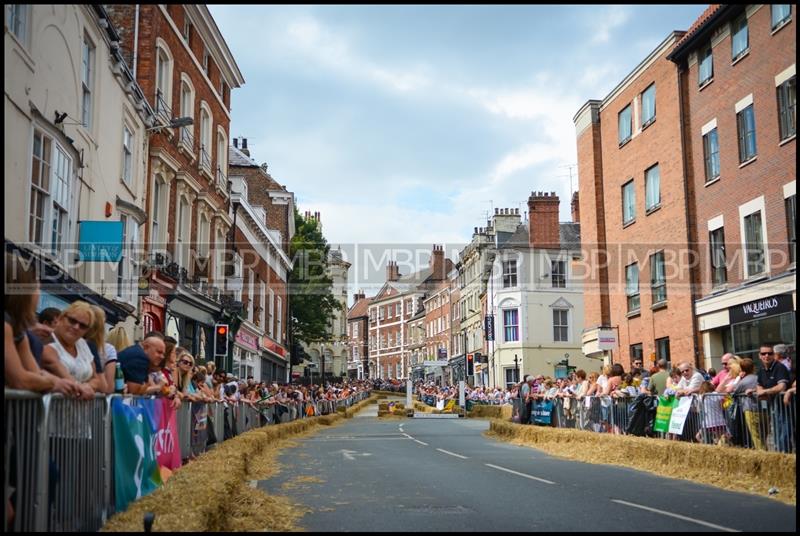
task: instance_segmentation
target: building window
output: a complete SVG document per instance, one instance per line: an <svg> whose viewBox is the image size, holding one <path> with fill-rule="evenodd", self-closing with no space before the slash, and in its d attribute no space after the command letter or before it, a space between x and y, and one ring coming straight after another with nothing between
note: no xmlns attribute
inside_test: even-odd
<svg viewBox="0 0 800 536"><path fill-rule="evenodd" d="M191 24L185 14L185 18L183 28L183 38L186 44L189 45L190 41L191 28Z"/></svg>
<svg viewBox="0 0 800 536"><path fill-rule="evenodd" d="M194 89L184 80L181 85L181 116L194 118ZM184 126L180 128L180 142L186 146L190 152L194 152L194 143L193 126Z"/></svg>
<svg viewBox="0 0 800 536"><path fill-rule="evenodd" d="M123 127L123 155L122 159L123 163L122 176L123 181L130 186L132 179L133 141L133 135L130 129L125 124Z"/></svg>
<svg viewBox="0 0 800 536"><path fill-rule="evenodd" d="M739 147L739 160L741 164L755 157L757 153L756 144L756 131L754 115L754 108L752 103L737 114L737 124Z"/></svg>
<svg viewBox="0 0 800 536"><path fill-rule="evenodd" d="M709 232L709 236L711 261L712 283L713 287L718 287L724 285L727 281L727 273L725 249L724 228L719 226L719 228Z"/></svg>
<svg viewBox="0 0 800 536"><path fill-rule="evenodd" d="M777 87L777 97L780 135L780 140L782 141L792 136L796 135L796 75Z"/></svg>
<svg viewBox="0 0 800 536"><path fill-rule="evenodd" d="M642 94L642 129L655 121L656 116L656 87L654 82Z"/></svg>
<svg viewBox="0 0 800 536"><path fill-rule="evenodd" d="M783 5L771 5L771 11L772 31L783 25L789 21L791 17L791 4Z"/></svg>
<svg viewBox="0 0 800 536"><path fill-rule="evenodd" d="M706 182L710 182L716 179L720 176L720 160L718 134L717 128L715 128L703 136L703 144L705 167L705 178Z"/></svg>
<svg viewBox="0 0 800 536"><path fill-rule="evenodd" d="M631 361L640 360L643 358L643 347L642 343L638 343L630 345L630 351Z"/></svg>
<svg viewBox="0 0 800 536"><path fill-rule="evenodd" d="M639 278L639 270L637 262L626 267L626 289L628 312L632 312L639 311L640 307Z"/></svg>
<svg viewBox="0 0 800 536"><path fill-rule="evenodd" d="M171 65L170 58L166 51L159 46L156 53L156 112L164 124L169 124L172 118L172 114L170 106L171 98L170 86L171 78Z"/></svg>
<svg viewBox="0 0 800 536"><path fill-rule="evenodd" d="M203 58L203 67L204 71L207 75L209 74L210 56L207 49L204 49Z"/></svg>
<svg viewBox="0 0 800 536"><path fill-rule="evenodd" d="M568 315L569 311L565 309L553 309L553 324L554 342L569 342L569 332Z"/></svg>
<svg viewBox="0 0 800 536"><path fill-rule="evenodd" d="M125 273L126 257L127 231L129 217L125 214L120 214L120 221L122 225L123 234L122 239L123 248L122 249L122 255L119 260L117 274L117 297L123 300L125 296L124 289Z"/></svg>
<svg viewBox="0 0 800 536"><path fill-rule="evenodd" d="M743 14L733 22L732 35L732 58L734 61L748 52L749 48L748 25L746 14Z"/></svg>
<svg viewBox="0 0 800 536"><path fill-rule="evenodd" d="M282 299L280 296L279 296L275 299L277 299L277 326L276 335L277 341L282 345L284 340L283 331Z"/></svg>
<svg viewBox="0 0 800 536"><path fill-rule="evenodd" d="M44 240L44 222L46 221L47 201L50 195L51 151L52 140L37 129L34 133L32 160L31 193L29 225L29 241L41 245Z"/></svg>
<svg viewBox="0 0 800 536"><path fill-rule="evenodd" d="M502 263L503 267L503 288L509 288L517 286L517 264L515 260L511 261L505 261Z"/></svg>
<svg viewBox="0 0 800 536"><path fill-rule="evenodd" d="M636 213L635 212L635 196L634 181L632 180L622 185L623 219L623 225L627 224L635 220Z"/></svg>
<svg viewBox="0 0 800 536"><path fill-rule="evenodd" d="M81 70L82 92L82 125L87 129L91 128L92 114L92 79L94 72L94 61L95 47L86 35L84 34L82 50L82 66Z"/></svg>
<svg viewBox="0 0 800 536"><path fill-rule="evenodd" d="M180 266L186 268L184 261L188 261L188 256L184 254L187 247L188 249L189 241L187 237L189 233L188 231L190 226L189 217L189 206L185 199L181 197L179 202L177 236L175 256L175 262Z"/></svg>
<svg viewBox="0 0 800 536"><path fill-rule="evenodd" d="M504 310L504 322L505 342L513 342L519 340L518 333L518 309L512 309L508 310Z"/></svg>
<svg viewBox="0 0 800 536"><path fill-rule="evenodd" d="M791 264L796 262L796 195L791 196L786 198L785 201L787 228L788 229L787 236L788 246Z"/></svg>
<svg viewBox="0 0 800 536"><path fill-rule="evenodd" d="M267 328L267 332L270 338L274 338L274 320L275 298L274 292L272 289L268 289L269 292L268 307Z"/></svg>
<svg viewBox="0 0 800 536"><path fill-rule="evenodd" d="M664 338L656 339L656 356L657 360L664 359L668 364L671 360L670 354L670 350L669 337Z"/></svg>
<svg viewBox="0 0 800 536"><path fill-rule="evenodd" d="M258 319L259 321L258 326L263 330L265 329L266 315L266 289L265 285L263 281L259 281L259 315Z"/></svg>
<svg viewBox="0 0 800 536"><path fill-rule="evenodd" d="M27 26L30 10L30 5L7 5L7 23L8 29L22 44L27 45Z"/></svg>
<svg viewBox="0 0 800 536"><path fill-rule="evenodd" d="M713 78L713 56L711 43L709 42L700 52L698 72L698 85L701 86Z"/></svg>
<svg viewBox="0 0 800 536"><path fill-rule="evenodd" d="M654 165L645 172L646 193L646 210L649 211L654 209L660 207L660 170L658 165Z"/></svg>
<svg viewBox="0 0 800 536"><path fill-rule="evenodd" d="M759 211L744 217L745 238L747 277L749 277L763 273L765 270L764 244L762 238L762 229L761 212Z"/></svg>
<svg viewBox="0 0 800 536"><path fill-rule="evenodd" d="M551 261L551 274L552 288L566 288L566 261L561 260Z"/></svg>
<svg viewBox="0 0 800 536"><path fill-rule="evenodd" d="M632 125L631 106L629 105L618 114L618 137L619 145L621 146L626 143L631 139L632 131Z"/></svg>
<svg viewBox="0 0 800 536"><path fill-rule="evenodd" d="M650 256L651 272L651 288L653 305L654 304L665 302L667 298L667 292L665 272L664 261L664 253L663 252L658 252Z"/></svg>
<svg viewBox="0 0 800 536"><path fill-rule="evenodd" d="M30 219L30 234L32 242L44 246L48 239L45 225L50 222L50 252L60 259L64 250L64 239L69 230L69 210L71 191L72 160L60 146L40 131L36 130L34 134L34 142L32 160L32 173Z"/></svg>

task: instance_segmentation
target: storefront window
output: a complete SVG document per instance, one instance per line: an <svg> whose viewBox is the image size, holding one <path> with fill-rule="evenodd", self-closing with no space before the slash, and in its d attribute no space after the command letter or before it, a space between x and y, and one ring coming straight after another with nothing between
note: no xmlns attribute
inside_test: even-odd
<svg viewBox="0 0 800 536"><path fill-rule="evenodd" d="M750 357L760 368L760 362L758 354L761 343L768 342L789 344L794 346L795 342L794 312L783 314L733 325L733 345L735 354L741 357Z"/></svg>

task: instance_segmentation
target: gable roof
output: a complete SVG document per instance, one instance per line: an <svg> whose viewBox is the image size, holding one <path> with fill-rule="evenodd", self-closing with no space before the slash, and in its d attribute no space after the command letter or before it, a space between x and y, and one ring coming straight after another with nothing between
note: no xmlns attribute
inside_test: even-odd
<svg viewBox="0 0 800 536"><path fill-rule="evenodd" d="M369 306L372 301L372 296L367 298L363 298L357 301L350 309L347 314L347 320L368 316L368 310Z"/></svg>
<svg viewBox="0 0 800 536"><path fill-rule="evenodd" d="M679 41L674 46L671 52L667 55L667 59L676 63L680 63L688 54L690 50L697 46L701 41L705 41L709 36L709 32L719 25L718 23L726 19L728 15L733 15L744 9L745 5L733 5L711 4L692 25Z"/></svg>

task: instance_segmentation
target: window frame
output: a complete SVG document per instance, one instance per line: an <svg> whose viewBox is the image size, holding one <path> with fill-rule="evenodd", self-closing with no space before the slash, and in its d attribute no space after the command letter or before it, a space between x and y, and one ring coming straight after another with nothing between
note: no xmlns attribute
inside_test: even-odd
<svg viewBox="0 0 800 536"><path fill-rule="evenodd" d="M664 359L669 363L671 363L670 341L668 337L664 337L655 339L655 343L656 357L657 360ZM666 355L664 355L662 347L665 342Z"/></svg>
<svg viewBox="0 0 800 536"><path fill-rule="evenodd" d="M787 227L787 241L789 253L790 264L796 264L796 194L791 194L793 195L785 197L784 202Z"/></svg>
<svg viewBox="0 0 800 536"><path fill-rule="evenodd" d="M741 15L732 21L730 33L731 37L731 53L732 63L734 63L748 53L750 48L749 43L749 22L746 13L742 13ZM737 52L734 48L736 44L736 38L740 31L745 31L745 42L743 47Z"/></svg>
<svg viewBox="0 0 800 536"><path fill-rule="evenodd" d="M509 308L507 309L503 309L504 342L519 342L519 308ZM515 323L509 323L510 318ZM508 337L512 334L513 338Z"/></svg>
<svg viewBox="0 0 800 536"><path fill-rule="evenodd" d="M703 135L704 168L705 172L705 183L707 184L716 180L721 176L721 169L718 131L717 127L715 127ZM711 146L712 134L716 144L716 151L711 151ZM716 163L716 175L710 176L710 173L713 173L713 167Z"/></svg>
<svg viewBox="0 0 800 536"><path fill-rule="evenodd" d="M745 247L745 255L743 259L745 266L745 270L746 278L757 277L761 276L767 273L766 247L764 240L764 232L765 228L761 208L741 217L744 230L743 238ZM761 261L761 269L758 271L751 271L751 266L758 261L751 260L751 255L760 251ZM752 218L757 215L759 224L759 232L751 234L752 224L748 225L748 219ZM751 249L751 244L755 244L749 240L756 235L758 240L756 243L760 247ZM754 219L749 221L755 221Z"/></svg>
<svg viewBox="0 0 800 536"><path fill-rule="evenodd" d="M566 288L567 274L567 264L565 260L561 259L551 260L551 288ZM557 265L564 269L556 270ZM561 285L557 284L557 278Z"/></svg>
<svg viewBox="0 0 800 536"><path fill-rule="evenodd" d="M633 123L632 106L630 103L622 109L618 114L618 143L620 148L632 139L633 131ZM627 137L622 138L623 131L621 127L623 118L627 112Z"/></svg>
<svg viewBox="0 0 800 536"><path fill-rule="evenodd" d="M758 153L757 145L754 103L752 103L736 113L737 125L737 134L739 153L739 163L742 164L757 157ZM752 146L753 152L749 153L748 141L752 137Z"/></svg>
<svg viewBox="0 0 800 536"><path fill-rule="evenodd" d="M642 113L641 124L641 128L644 129L654 122L655 122L656 118L656 83L652 82L641 94L641 109ZM646 96L652 89L652 116L645 118L645 100Z"/></svg>
<svg viewBox="0 0 800 536"><path fill-rule="evenodd" d="M654 253L650 256L651 286L652 305L656 306L667 302L668 296L664 260L664 251L662 250Z"/></svg>
<svg viewBox="0 0 800 536"><path fill-rule="evenodd" d="M502 276L503 288L517 288L517 260L513 259L511 260L506 260L502 261L502 269L503 273Z"/></svg>
<svg viewBox="0 0 800 536"><path fill-rule="evenodd" d="M626 288L627 308L629 314L639 312L641 309L640 282L640 272L637 261L626 266ZM631 292L633 289L632 282L632 276L634 272L630 271L635 267L635 282L636 285L635 292ZM632 307L632 303L636 303L635 307Z"/></svg>
<svg viewBox="0 0 800 536"><path fill-rule="evenodd" d="M713 61L713 48L710 40L705 47L701 49L698 59L698 87L703 87L712 81L714 76ZM706 77L701 79L703 69L703 65L706 60L710 61L708 69L709 73Z"/></svg>
<svg viewBox="0 0 800 536"><path fill-rule="evenodd" d="M553 342L564 342L569 343L570 341L569 309L553 308ZM563 330L563 338L559 338L559 330ZM565 322L562 324L557 322L557 320Z"/></svg>
<svg viewBox="0 0 800 536"><path fill-rule="evenodd" d="M710 264L712 288L719 288L727 285L727 269L726 260L725 241L724 226L719 227L709 231ZM716 262L721 261L721 266Z"/></svg>
<svg viewBox="0 0 800 536"><path fill-rule="evenodd" d="M646 213L653 212L661 207L660 182L660 168L658 162L645 170L645 195ZM657 185L656 191L657 199L652 205L649 204L651 195L650 194L652 190L651 186L653 177L655 177Z"/></svg>
<svg viewBox="0 0 800 536"><path fill-rule="evenodd" d="M32 10L30 4L8 4L6 7L6 18L5 20L8 31L16 40L26 48L29 46L28 40L29 34L30 21Z"/></svg>
<svg viewBox="0 0 800 536"><path fill-rule="evenodd" d="M796 74L776 87L776 95L778 110L779 134L779 141L782 142L796 136ZM792 101L789 97L793 97Z"/></svg>
<svg viewBox="0 0 800 536"><path fill-rule="evenodd" d="M94 101L93 82L96 63L96 46L87 33L84 33L81 48L81 125L86 129L91 131L94 117L93 110Z"/></svg>
<svg viewBox="0 0 800 536"><path fill-rule="evenodd" d="M133 153L135 145L135 136L133 131L126 122L123 122L122 165L122 181L129 187L133 188L133 161L134 163Z"/></svg>
<svg viewBox="0 0 800 536"><path fill-rule="evenodd" d="M622 220L623 227L636 221L636 206L635 183L634 179L631 178L621 186L622 194ZM631 203L626 203L626 189L630 192ZM630 206L631 212L630 216L627 220L626 208Z"/></svg>
<svg viewBox="0 0 800 536"><path fill-rule="evenodd" d="M770 4L770 9L771 31L774 32L781 28L790 22L792 18L792 4ZM775 19L775 6L787 6L788 10L787 14L781 19L776 22Z"/></svg>

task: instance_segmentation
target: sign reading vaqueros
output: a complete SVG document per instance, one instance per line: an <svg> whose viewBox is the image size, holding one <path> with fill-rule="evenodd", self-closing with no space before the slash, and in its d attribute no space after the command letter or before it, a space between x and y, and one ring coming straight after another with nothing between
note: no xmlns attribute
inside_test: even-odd
<svg viewBox="0 0 800 536"><path fill-rule="evenodd" d="M733 324L750 321L792 311L793 309L793 303L792 296L788 294L778 295L738 305L729 309L730 319L731 324Z"/></svg>

